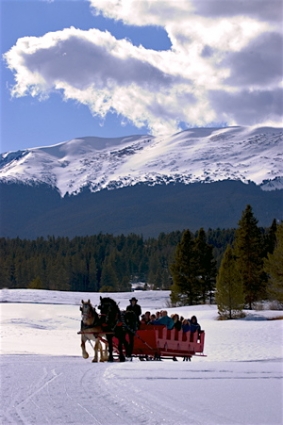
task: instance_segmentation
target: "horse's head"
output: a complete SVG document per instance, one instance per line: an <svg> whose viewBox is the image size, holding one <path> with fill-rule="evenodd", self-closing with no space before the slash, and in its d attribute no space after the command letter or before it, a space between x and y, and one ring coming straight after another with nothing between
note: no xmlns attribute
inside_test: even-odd
<svg viewBox="0 0 283 425"><path fill-rule="evenodd" d="M114 326L116 323L120 316L120 312L119 308L117 304L114 300L109 297L103 297L105 298L100 297L100 304L97 309L100 309L101 318L101 322L109 326Z"/></svg>
<svg viewBox="0 0 283 425"><path fill-rule="evenodd" d="M81 304L80 309L82 316L82 320L83 324L88 325L88 326L94 324L98 321L98 315L95 309L92 305L89 299L88 301L81 300Z"/></svg>

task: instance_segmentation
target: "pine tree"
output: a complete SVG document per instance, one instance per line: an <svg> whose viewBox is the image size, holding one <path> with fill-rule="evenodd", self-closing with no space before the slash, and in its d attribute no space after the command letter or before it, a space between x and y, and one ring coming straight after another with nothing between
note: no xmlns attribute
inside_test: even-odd
<svg viewBox="0 0 283 425"><path fill-rule="evenodd" d="M31 289L42 289L42 283L40 278L38 277L34 278L28 285L28 288Z"/></svg>
<svg viewBox="0 0 283 425"><path fill-rule="evenodd" d="M283 305L283 222L277 227L276 236L276 242L274 250L272 254L268 254L267 258L264 262L264 268L268 276L267 292L270 299L278 301Z"/></svg>
<svg viewBox="0 0 283 425"><path fill-rule="evenodd" d="M236 315L243 309L244 303L244 296L242 279L238 269L234 253L230 245L228 245L223 257L217 278L216 283L216 301L218 308L219 315L223 317L227 317L231 319Z"/></svg>
<svg viewBox="0 0 283 425"><path fill-rule="evenodd" d="M66 263L58 258L53 263L49 265L48 270L48 282L49 280L48 287L51 290L69 291L70 289L69 277L65 264Z"/></svg>
<svg viewBox="0 0 283 425"><path fill-rule="evenodd" d="M122 255L122 254L115 249L116 250L113 249L110 254L107 261L112 266L115 273L115 275L117 279L117 286L116 290L119 292L126 292L131 290L130 281L130 276L128 262Z"/></svg>
<svg viewBox="0 0 283 425"><path fill-rule="evenodd" d="M211 296L213 290L215 286L216 268L216 263L213 257L213 246L207 244L206 240L206 236L205 232L202 227L198 232L197 238L196 238L194 243L195 259L196 264L197 268L197 277L202 298L202 303L205 303L208 296L212 297Z"/></svg>
<svg viewBox="0 0 283 425"><path fill-rule="evenodd" d="M11 284L10 278L8 270L8 265L6 259L1 251L0 260L0 288L10 288Z"/></svg>
<svg viewBox="0 0 283 425"><path fill-rule="evenodd" d="M263 296L264 292L263 260L262 256L263 252L262 240L260 231L257 225L257 221L253 214L252 207L249 204L245 209L239 222L239 226L236 231L235 244L235 252L237 259L237 263L241 276L244 288L246 303L248 303L250 309L252 309L252 304Z"/></svg>
<svg viewBox="0 0 283 425"><path fill-rule="evenodd" d="M117 292L118 282L117 276L113 267L109 261L106 261L104 265L103 266L100 284L100 292Z"/></svg>
<svg viewBox="0 0 283 425"><path fill-rule="evenodd" d="M201 294L198 282L197 277L194 247L194 241L190 231L189 230L185 230L182 236L181 242L177 246L174 258L174 261L171 265L170 269L172 274L173 282L171 289L171 293L170 297L173 304L185 305L187 304L191 305L196 304L199 299Z"/></svg>
<svg viewBox="0 0 283 425"><path fill-rule="evenodd" d="M268 228L266 233L264 237L264 252L263 254L266 258L268 253L272 254L274 250L276 242L276 240L277 224L276 219L274 219L270 227L271 228Z"/></svg>
<svg viewBox="0 0 283 425"><path fill-rule="evenodd" d="M149 271L148 280L150 285L153 285L154 289L161 289L162 285L161 270L159 260L158 252L154 252L151 256L150 258L149 265Z"/></svg>

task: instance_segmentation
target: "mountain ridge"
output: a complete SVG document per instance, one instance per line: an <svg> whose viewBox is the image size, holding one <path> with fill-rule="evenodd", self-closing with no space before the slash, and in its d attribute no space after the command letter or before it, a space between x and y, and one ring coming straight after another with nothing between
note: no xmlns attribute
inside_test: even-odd
<svg viewBox="0 0 283 425"><path fill-rule="evenodd" d="M226 127L224 128L203 128L189 129L170 136L161 136L137 135L115 138L83 137L49 146L34 148L1 154L0 159L0 179L2 183L46 184L58 190L61 197L69 194L77 195L86 187L93 193L106 189L110 190L132 186L142 183L149 185L178 183L189 184L201 182L210 183L227 180L241 181L246 184L253 182L263 190L283 189L283 129L270 127Z"/></svg>
<svg viewBox="0 0 283 425"><path fill-rule="evenodd" d="M188 229L194 231L200 228L235 228L246 205L251 205L260 226L266 227L271 225L273 219L283 220L283 129L267 127L228 127L224 128L203 128L191 129L169 136L138 135L116 138L83 137L54 145L3 153L0 158L0 195L1 199L0 224L0 236L7 237L35 238L48 235L73 237L102 233L123 234L135 233L147 236L156 236L160 233Z"/></svg>

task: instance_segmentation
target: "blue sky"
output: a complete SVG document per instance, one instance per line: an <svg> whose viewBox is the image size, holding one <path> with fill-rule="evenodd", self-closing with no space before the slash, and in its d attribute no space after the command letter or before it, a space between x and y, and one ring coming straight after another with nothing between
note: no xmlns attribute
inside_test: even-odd
<svg viewBox="0 0 283 425"><path fill-rule="evenodd" d="M1 0L1 152L54 144L80 136L92 136L113 137L134 134L172 134L183 129L196 126L243 125L282 125L282 0L252 0L245 2L238 0L186 0L182 1L168 0L127 0L51 1Z"/></svg>

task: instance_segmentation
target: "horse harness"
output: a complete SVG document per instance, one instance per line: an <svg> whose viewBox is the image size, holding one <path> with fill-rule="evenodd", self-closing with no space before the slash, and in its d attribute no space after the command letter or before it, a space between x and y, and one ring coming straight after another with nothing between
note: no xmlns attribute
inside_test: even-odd
<svg viewBox="0 0 283 425"><path fill-rule="evenodd" d="M111 328L109 325L109 313L111 310L111 308L108 310L108 314L104 313L101 313L99 317L105 316L105 323L102 323L101 326L104 327L109 327L112 332L115 332L115 330L117 327L121 327L125 330L127 330L133 334L137 333L136 332L136 331L130 328L127 324L125 320L126 311L121 311L117 310L116 313L115 317L114 324ZM112 307L113 306L109 303L108 303L104 305L106 305L110 307Z"/></svg>

